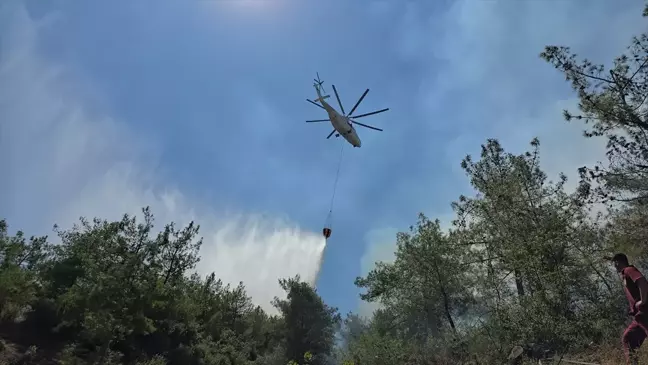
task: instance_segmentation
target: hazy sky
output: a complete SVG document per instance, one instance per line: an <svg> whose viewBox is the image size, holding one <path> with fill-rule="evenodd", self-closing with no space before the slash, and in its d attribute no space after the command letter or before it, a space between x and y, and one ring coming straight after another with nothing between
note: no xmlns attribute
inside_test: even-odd
<svg viewBox="0 0 648 365"><path fill-rule="evenodd" d="M335 203L333 235L326 246L318 288L325 300L343 312L361 310L353 278L368 271L376 259L390 259L396 232L416 222L417 212L446 221L452 217L449 203L470 188L458 164L466 154L476 154L487 137L499 138L507 150L521 152L535 135L541 139L542 163L553 179L562 170L575 180L575 168L601 159L603 142L582 139L580 125L563 122L560 109L575 106L574 95L561 75L537 56L546 44L567 45L596 62L609 62L628 45L631 36L645 30L641 2L595 0L421 1L208 0L200 1L3 1L0 7L0 149L5 175L0 180L0 213L14 229L50 234L53 223L69 228L80 215L113 218L151 204L160 225L172 220L182 223L196 219L206 240L200 271L213 271L230 282L244 281L256 302L266 306L278 290L276 278L298 274L313 279L323 245L320 232L328 211L342 139L324 139L332 128L324 124L306 124L303 120L324 118L324 112L304 100L313 97L312 79L318 71L329 92L334 82L348 111L366 88L371 88L358 113L388 107L391 111L362 120L386 131L359 130L362 148L346 148Z"/></svg>

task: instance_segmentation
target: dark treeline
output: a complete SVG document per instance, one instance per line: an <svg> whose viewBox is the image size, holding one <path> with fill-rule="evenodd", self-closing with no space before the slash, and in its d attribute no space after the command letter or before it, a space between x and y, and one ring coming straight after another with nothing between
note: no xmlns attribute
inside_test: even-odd
<svg viewBox="0 0 648 365"><path fill-rule="evenodd" d="M69 231L57 231L61 244L49 245L44 237L26 240L21 231L12 237L7 235L7 225L0 220L0 336L5 339L0 362L20 361L26 363L99 364L287 364L289 359L302 359L307 352L311 364L323 364L332 351L336 326L340 319L335 309L329 308L309 285L300 281L298 277L281 280L280 284L287 294L286 300L275 299L274 304L280 315L272 316L252 304L242 283L236 287L225 285L213 275L203 278L187 275L197 262L200 243L196 238L198 227L191 224L180 230L170 223L158 235L152 235L153 217L146 208L142 223L128 216L117 222L95 220L91 223L84 220Z"/></svg>
<svg viewBox="0 0 648 365"><path fill-rule="evenodd" d="M251 303L244 286L226 286L213 275L204 278L189 275L199 259L198 227L193 223L181 229L168 223L159 234L153 231L153 215L145 208L141 219L125 216L121 221L86 220L69 230L57 230L59 240L54 245L45 237L27 239L22 232L9 236L7 223L0 220L0 363L45 364L268 364L351 364L360 365L502 363L516 347L530 358L549 354L604 358L614 362L621 358L619 338L626 320L626 305L619 279L604 257L619 251L626 252L638 268L648 268L648 124L645 102L648 97L648 33L633 38L628 49L607 68L572 54L568 47L548 46L540 56L564 75L579 97L578 110L564 111L568 121L585 123L585 138L607 139L607 162L579 169L580 181L575 192L565 189L566 176L548 177L540 167L539 140L532 140L527 152L511 155L494 139L487 140L478 159L467 155L461 164L476 194L459 197L452 205L456 216L449 231L441 228L439 222L422 214L408 232L398 233L394 263L378 263L367 276L355 279L363 300L381 303L371 319L349 313L343 321L337 310L326 305L313 288L296 277L279 280L287 296L272 302L279 314L271 315Z"/></svg>

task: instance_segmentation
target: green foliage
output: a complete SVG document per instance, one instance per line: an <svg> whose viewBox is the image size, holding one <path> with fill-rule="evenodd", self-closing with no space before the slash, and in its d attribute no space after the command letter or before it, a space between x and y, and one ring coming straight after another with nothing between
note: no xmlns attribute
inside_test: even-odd
<svg viewBox="0 0 648 365"><path fill-rule="evenodd" d="M302 364L303 365L311 364L312 358L313 360L313 356L310 352L306 352L303 357ZM291 359L288 363L288 365L300 365L300 363L296 361L292 360Z"/></svg>
<svg viewBox="0 0 648 365"><path fill-rule="evenodd" d="M648 56L648 32L632 39L631 44L626 52L615 59L612 67L608 68L585 59L579 61L568 47L547 46L541 56L564 74L578 95L580 114L575 115L565 109L564 115L567 120L583 120L590 128L584 132L586 137L604 136L608 142L607 146L608 166L585 167L580 170L582 179L581 192L605 201L612 200L648 203L648 141L645 136L648 131L648 121L646 117L646 101L648 97ZM597 184L594 189L591 184Z"/></svg>
<svg viewBox="0 0 648 365"><path fill-rule="evenodd" d="M305 359L310 364L317 365L325 363L327 355L331 354L334 346L335 332L341 320L336 308L332 308L325 304L313 288L305 282L300 282L299 277L287 279L282 279L279 283L286 292L288 297L283 301L276 297L273 304L281 313L284 321L282 331L282 337L285 341L285 353L287 359Z"/></svg>
<svg viewBox="0 0 648 365"><path fill-rule="evenodd" d="M31 237L28 242L21 231L12 237L7 234L8 227L5 220L0 220L0 318L4 320L14 320L20 318L37 297L41 288L36 272L41 268L49 253L50 248L46 243L46 237L37 238Z"/></svg>
<svg viewBox="0 0 648 365"><path fill-rule="evenodd" d="M143 222L127 215L115 222L96 219L91 222L84 219L70 230L57 230L61 243L51 247L45 238L31 238L28 242L20 232L10 237L6 221L0 221L0 311L2 315L0 334L24 347L38 343L43 345L22 359L28 363L53 354L63 364L202 364L227 365L260 364L277 365L287 363L286 349L306 348L301 354L309 363L317 364L331 352L336 322L339 318L336 311L326 306L312 288L296 279L281 281L289 296L286 300L275 300L283 316L272 316L252 304L242 283L235 287L226 286L212 274L203 279L195 274L189 275L197 262L201 241L196 238L199 227L191 223L183 229L177 229L173 223L166 225L160 233L153 235L153 216L146 207ZM287 321L299 327L298 331L287 325Z"/></svg>
<svg viewBox="0 0 648 365"><path fill-rule="evenodd" d="M456 333L457 329L454 317L463 313L472 296L467 291L465 272L457 264L460 260L460 251L441 230L439 221L431 221L421 213L416 227L412 227L410 234L400 233L397 237L397 245L396 258L393 264L381 263L364 278L358 278L355 284L369 290L360 298L370 301L379 300L394 316L394 320L400 324L401 334L404 338L424 340L433 335L439 335L446 330Z"/></svg>
<svg viewBox="0 0 648 365"><path fill-rule="evenodd" d="M514 345L534 344L555 352L564 352L606 339L621 325L622 290L601 257L613 247L609 227L590 217L583 195L565 192L566 179L562 174L557 182L550 182L540 167L539 142L533 139L530 151L517 155L506 153L497 140L487 140L478 161L466 156L462 165L476 193L473 197L462 196L452 205L457 215L450 230L444 234L438 221L432 221L421 214L416 226L397 236L397 249L393 264L379 263L366 277L357 279L356 284L368 291L360 296L366 300L379 302L382 306L358 335L347 332L345 350L340 358L368 364L377 364L410 361L426 361L434 363L473 361L475 352L490 363L500 361Z"/></svg>

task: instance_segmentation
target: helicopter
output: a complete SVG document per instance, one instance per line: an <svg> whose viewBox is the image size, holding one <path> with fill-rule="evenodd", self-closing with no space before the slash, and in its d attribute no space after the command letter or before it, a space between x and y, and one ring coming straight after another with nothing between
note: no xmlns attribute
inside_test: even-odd
<svg viewBox="0 0 648 365"><path fill-rule="evenodd" d="M381 113L389 110L389 108L383 109L368 113L353 116L352 115L370 90L367 88L350 112L346 114L343 107L336 89L334 85L332 85L338 104L342 113L340 113L324 100L330 97L330 95L321 95L325 92L322 85L323 83L317 72L317 79L314 79L314 87L318 96L315 100L305 99L309 102L325 110L328 115L329 119L311 120L306 120L307 123L325 122L330 121L334 129L327 137L329 140L334 133L336 137L342 136L354 147L361 147L361 141L354 127L354 124L370 129L380 131L384 131L381 129L355 121L355 119Z"/></svg>

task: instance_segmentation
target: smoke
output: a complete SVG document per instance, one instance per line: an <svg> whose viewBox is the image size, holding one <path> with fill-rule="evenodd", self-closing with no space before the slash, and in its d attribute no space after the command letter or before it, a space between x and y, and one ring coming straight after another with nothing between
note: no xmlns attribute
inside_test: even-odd
<svg viewBox="0 0 648 365"><path fill-rule="evenodd" d="M8 219L10 226L35 234L49 234L54 222L67 229L81 216L118 219L125 213L137 214L143 206L150 206L159 227L172 221L182 226L193 220L201 226L200 234L204 239L197 271L204 275L213 272L226 283L236 285L242 280L252 300L270 312L276 312L269 302L276 296L283 298L285 294L278 284L278 279L300 275L303 280L315 284L321 265L325 243L321 235L303 230L286 219L280 219L253 214L227 215L174 188L172 182L161 181L153 167L157 162L149 156L156 153L155 144L135 135L127 126L100 112L86 102L88 92L94 92L87 84L78 84L75 73L64 65L53 65L38 54L39 33L47 31L51 18L44 22L32 20L22 4L15 2L0 6L0 154L3 158L3 176L0 180L0 216ZM79 90L83 90L84 97L79 97Z"/></svg>

